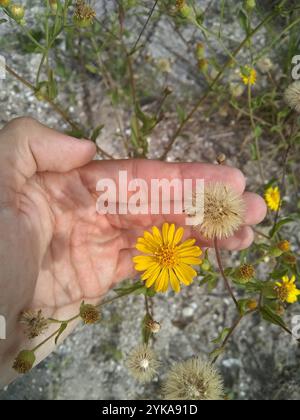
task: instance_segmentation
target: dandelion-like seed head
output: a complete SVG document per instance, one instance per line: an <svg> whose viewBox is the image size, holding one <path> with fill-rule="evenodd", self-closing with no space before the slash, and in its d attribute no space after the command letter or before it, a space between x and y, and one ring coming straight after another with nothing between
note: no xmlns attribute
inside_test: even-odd
<svg viewBox="0 0 300 420"><path fill-rule="evenodd" d="M300 113L300 81L295 81L297 82L292 83L286 90L284 94L285 102L286 100L287 105L293 109L297 112Z"/></svg>
<svg viewBox="0 0 300 420"><path fill-rule="evenodd" d="M27 311L22 313L20 318L20 322L23 326L24 324L26 334L29 339L33 339L44 333L47 329L49 325L49 321L43 317L41 309L37 312L31 311Z"/></svg>
<svg viewBox="0 0 300 420"><path fill-rule="evenodd" d="M203 361L200 357L195 357L184 362L178 363L172 368L168 375L163 388L164 399L169 400L223 400L223 382L221 376L211 363Z"/></svg>
<svg viewBox="0 0 300 420"><path fill-rule="evenodd" d="M205 185L204 192L204 216L203 223L195 226L196 230L207 239L221 239L231 237L241 226L243 224L245 212L245 205L242 197L235 192L231 187L223 183L209 183ZM200 210L195 209L195 217ZM202 200L198 201L201 203Z"/></svg>
<svg viewBox="0 0 300 420"><path fill-rule="evenodd" d="M145 383L151 381L157 373L160 364L158 360L154 351L147 345L143 344L138 346L131 351L127 359L126 364L128 368L136 380Z"/></svg>

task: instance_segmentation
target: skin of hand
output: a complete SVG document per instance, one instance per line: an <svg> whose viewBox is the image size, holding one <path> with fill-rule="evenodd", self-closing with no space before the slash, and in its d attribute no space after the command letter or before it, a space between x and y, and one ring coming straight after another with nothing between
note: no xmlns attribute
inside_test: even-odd
<svg viewBox="0 0 300 420"><path fill-rule="evenodd" d="M7 340L0 340L0 386L5 386L17 376L11 367L14 359L20 350L34 348L44 337L38 337L29 343L19 322L20 314L26 310L42 310L45 317L68 319L77 314L81 302L97 303L113 287L121 280L135 275L132 258L135 254L134 247L137 237L154 225L160 226L166 220L183 224L183 216L176 215L170 220L170 216L132 215L103 216L96 212L96 185L100 178L118 179L118 170L128 170L128 178L142 178L150 182L151 178L203 178L207 181L221 181L232 185L234 189L244 194L247 210L245 224L235 236L221 243L224 249L234 250L246 248L252 243L254 234L250 226L262 221L267 213L264 200L255 194L245 192L245 178L239 170L229 167L197 163L175 164L143 160L93 161L96 152L95 145L90 141L71 138L44 126L31 118L18 118L7 124L0 132L0 264L1 269L0 286L0 314L7 318ZM53 340L37 352L37 363L45 358L55 347ZM74 328L74 322L64 333L63 338ZM47 331L46 337L58 327L54 325ZM209 245L200 238L199 245ZM187 237L192 231L187 228Z"/></svg>

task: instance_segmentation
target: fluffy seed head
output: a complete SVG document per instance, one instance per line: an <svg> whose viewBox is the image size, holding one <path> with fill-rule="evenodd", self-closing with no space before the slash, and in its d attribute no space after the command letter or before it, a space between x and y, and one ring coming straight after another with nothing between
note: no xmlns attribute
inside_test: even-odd
<svg viewBox="0 0 300 420"><path fill-rule="evenodd" d="M154 351L147 345L143 344L138 346L132 350L128 356L126 363L127 367L135 378L139 381L144 383L151 381L156 374L160 364L158 360Z"/></svg>
<svg viewBox="0 0 300 420"><path fill-rule="evenodd" d="M46 331L49 325L49 321L43 317L42 312L40 309L38 312L30 311L23 312L20 319L20 323L25 326L26 334L29 339L33 339L37 337Z"/></svg>
<svg viewBox="0 0 300 420"><path fill-rule="evenodd" d="M293 83L285 90L284 97L287 104L288 105L297 112L300 113L300 81L297 81Z"/></svg>
<svg viewBox="0 0 300 420"><path fill-rule="evenodd" d="M195 357L184 362L178 363L172 368L168 375L165 383L163 387L163 391L164 399L169 400L223 400L223 382L221 377L211 363L203 361L200 357Z"/></svg>
<svg viewBox="0 0 300 420"><path fill-rule="evenodd" d="M236 193L231 187L223 183L209 183L205 185L204 194L204 219L202 224L195 226L195 229L199 231L206 239L221 239L231 237L241 226L243 222L245 213L245 206L241 196ZM195 211L195 217L200 209ZM198 201L201 203L202 200Z"/></svg>

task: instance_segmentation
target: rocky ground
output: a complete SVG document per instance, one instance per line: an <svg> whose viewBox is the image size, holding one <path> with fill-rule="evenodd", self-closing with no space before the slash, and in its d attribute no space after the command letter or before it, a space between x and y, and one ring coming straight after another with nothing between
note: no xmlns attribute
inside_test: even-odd
<svg viewBox="0 0 300 420"><path fill-rule="evenodd" d="M140 332L136 327L144 315L144 300L138 296L127 298L126 305L121 301L104 308L102 324L92 327L79 327L51 356L28 375L18 380L0 393L0 400L78 399L160 399L160 382L170 365L174 362L198 354L205 356L214 348L210 340L217 337L224 327L232 324L234 313L228 297L221 286L211 295L195 284L176 297L172 295L157 296L155 306L155 318L162 323L162 329L154 345L163 363L160 379L145 387L136 383L125 368L124 361L129 350L140 341ZM248 318L243 324L229 346L227 352L221 359L219 365L225 378L229 398L242 399L300 399L299 346L277 328L264 324L257 318ZM207 119L205 109L197 115L185 139L176 144L168 159L172 161L181 160L213 162L217 153L224 152L229 158L229 163L242 168L248 177L249 189L256 190L259 183L256 165L250 161L248 152L240 146L246 141L249 130L243 122L233 119L230 112L216 112ZM47 105L36 101L34 95L8 76L2 83L0 94L0 125L15 117L23 115L33 116L48 125L63 130L67 128ZM98 141L102 148L118 157L125 155L116 135L116 124L108 103L99 93L96 99L93 94L97 87L93 80L88 87L93 118L97 121L100 110L105 127ZM40 58L36 55L26 55L15 54L7 58L10 64L26 77L31 78L31 70L36 68ZM171 112L161 130L149 140L152 158L158 156L174 123L174 116ZM78 120L85 120L85 108L83 86L77 82L74 104L66 103L71 114L76 114ZM153 38L153 54L159 56L167 54L174 46L163 43L159 50L155 46L161 39L166 40L165 27L157 27ZM182 75L187 73L186 63L178 62L170 80L182 79ZM234 39L239 38L239 26L228 21L224 30ZM276 162L266 162L266 170L270 176L278 169ZM200 93L201 83L193 83L188 77L185 83ZM299 231L294 230L294 241L299 243ZM263 139L263 145L268 148L268 139ZM2 27L2 37L6 33ZM262 37L257 42L264 42Z"/></svg>

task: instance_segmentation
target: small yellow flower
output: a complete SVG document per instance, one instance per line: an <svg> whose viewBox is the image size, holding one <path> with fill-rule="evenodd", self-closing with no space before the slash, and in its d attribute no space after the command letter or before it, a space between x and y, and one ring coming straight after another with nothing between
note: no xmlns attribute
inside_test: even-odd
<svg viewBox="0 0 300 420"><path fill-rule="evenodd" d="M248 66L246 66L242 68L241 71L240 75L242 80L244 84L248 86L254 86L257 80L257 73L255 69Z"/></svg>
<svg viewBox="0 0 300 420"><path fill-rule="evenodd" d="M290 251L291 249L291 245L289 241L288 240L284 240L282 241L277 244L277 248L283 252L284 253L286 253Z"/></svg>
<svg viewBox="0 0 300 420"><path fill-rule="evenodd" d="M152 227L152 234L145 230L144 237L138 238L136 249L147 255L140 255L133 258L136 271L145 271L141 277L147 288L154 287L155 292L166 292L170 285L176 293L180 291L180 284L190 285L197 273L191 266L194 265L199 265L203 262L199 258L203 251L199 247L194 245L196 241L194 238L181 243L185 231L182 227L176 230L175 225L171 224L165 223L161 231L156 227Z"/></svg>
<svg viewBox="0 0 300 420"><path fill-rule="evenodd" d="M300 296L300 290L298 290L296 284L295 285L296 279L297 278L293 275L291 279L287 276L283 276L281 284L280 282L276 282L276 289L275 289L278 295L278 297L282 302L286 302L292 304L297 302L298 300L298 296Z"/></svg>
<svg viewBox="0 0 300 420"><path fill-rule="evenodd" d="M265 200L270 210L274 211L278 211L281 205L281 196L280 191L278 187L270 187L266 190L265 195Z"/></svg>

